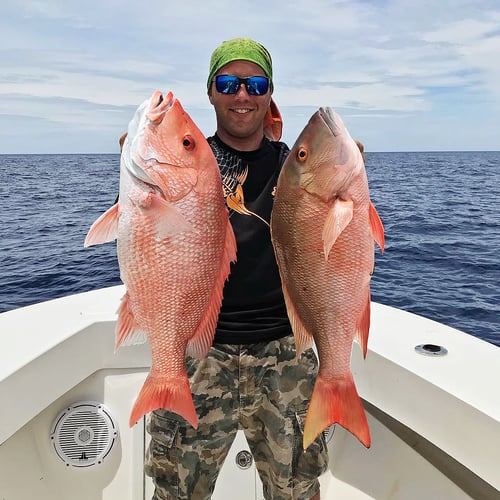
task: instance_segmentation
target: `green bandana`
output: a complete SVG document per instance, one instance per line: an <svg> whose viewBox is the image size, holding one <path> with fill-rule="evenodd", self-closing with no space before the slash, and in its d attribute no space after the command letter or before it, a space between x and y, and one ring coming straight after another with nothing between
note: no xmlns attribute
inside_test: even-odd
<svg viewBox="0 0 500 500"><path fill-rule="evenodd" d="M211 57L210 64L209 74L207 82L207 89L209 90L214 76L222 67L230 62L237 60L244 60L252 62L256 64L262 68L266 76L270 79L272 88L272 60L270 55L266 48L259 43L248 38L238 38L225 41L218 47L214 51Z"/></svg>

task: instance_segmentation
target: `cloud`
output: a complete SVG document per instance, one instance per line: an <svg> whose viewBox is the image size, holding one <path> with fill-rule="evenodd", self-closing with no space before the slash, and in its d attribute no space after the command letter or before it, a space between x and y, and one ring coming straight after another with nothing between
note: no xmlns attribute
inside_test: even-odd
<svg viewBox="0 0 500 500"><path fill-rule="evenodd" d="M500 51L500 12L485 13L481 20L477 19L464 19L450 23L437 30L426 33L422 38L427 42L446 47L451 59L455 61L457 65L456 71L458 72L460 67L475 75L476 85L479 91L483 91L489 94L496 105L500 104L500 88L498 84L500 77L500 63L498 55Z"/></svg>
<svg viewBox="0 0 500 500"><path fill-rule="evenodd" d="M327 0L298 0L292 3L255 0L250 9L245 1L214 0L202 2L148 0L130 3L90 0L84 5L74 0L4 0L0 6L0 109L11 116L32 117L34 123L65 124L67 133L75 130L92 151L98 130L104 138L111 129L115 135L125 127L135 108L156 89L173 90L206 134L214 130L213 113L206 97L205 80L211 51L223 40L238 36L249 36L263 42L274 57L276 99L293 132L298 128L302 113L321 105L333 105L349 117L356 117L355 124L368 133L374 118L381 130L393 130L392 122L406 116L405 145L415 137L415 148L428 148L411 125L424 118L429 124L440 123L445 116L447 125L473 120L478 129L482 127L479 116L500 111L500 62L500 9L494 0L455 0L453 9L438 0L335 1ZM114 152L115 139L110 132L108 148ZM488 148L499 148L498 140L493 140ZM483 128L483 138L491 136Z"/></svg>

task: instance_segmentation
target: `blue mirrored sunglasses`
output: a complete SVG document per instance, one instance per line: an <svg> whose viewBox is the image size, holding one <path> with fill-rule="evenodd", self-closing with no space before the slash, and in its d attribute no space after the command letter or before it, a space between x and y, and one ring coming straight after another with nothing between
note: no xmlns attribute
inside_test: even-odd
<svg viewBox="0 0 500 500"><path fill-rule="evenodd" d="M238 91L242 83L245 85L247 93L250 95L263 95L267 93L269 88L269 78L262 76L253 76L245 78L241 78L233 75L216 75L213 80L215 83L216 90L220 93L225 94L236 94Z"/></svg>

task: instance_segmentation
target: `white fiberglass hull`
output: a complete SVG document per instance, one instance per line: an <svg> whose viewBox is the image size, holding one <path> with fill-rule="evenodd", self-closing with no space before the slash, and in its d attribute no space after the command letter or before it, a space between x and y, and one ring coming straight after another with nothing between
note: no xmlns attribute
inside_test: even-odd
<svg viewBox="0 0 500 500"><path fill-rule="evenodd" d="M31 306L0 314L0 406L0 500L22 500L32 498L39 500L135 500L151 497L151 482L143 475L143 460L147 439L143 420L131 430L128 426L129 411L149 369L150 359L148 345L123 348L114 354L114 329L118 305L124 287L112 287ZM373 304L368 356L364 361L357 346L353 350L352 367L358 389L367 409L372 439L372 448L366 449L349 433L337 426L329 443L330 468L321 478L322 498L363 499L500 498L500 402L497 385L500 375L500 349L456 330L418 316L378 304ZM100 464L80 467L65 463L56 453L51 435L57 415L81 401L94 401L107 406L118 431L111 449ZM213 499L259 500L263 498L254 465L240 469L247 447L244 436L240 434L235 442L218 481ZM446 356L421 355L414 348L419 344L444 346L448 352Z"/></svg>

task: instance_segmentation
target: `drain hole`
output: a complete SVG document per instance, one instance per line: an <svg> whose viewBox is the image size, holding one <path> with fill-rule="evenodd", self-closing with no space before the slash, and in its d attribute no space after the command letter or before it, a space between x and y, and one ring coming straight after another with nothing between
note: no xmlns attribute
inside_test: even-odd
<svg viewBox="0 0 500 500"><path fill-rule="evenodd" d="M447 354L448 353L447 349L442 346L437 345L433 344L420 344L415 347L415 350L420 354L432 356L443 356Z"/></svg>

